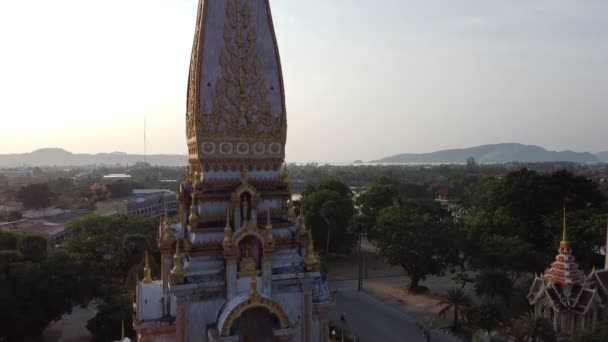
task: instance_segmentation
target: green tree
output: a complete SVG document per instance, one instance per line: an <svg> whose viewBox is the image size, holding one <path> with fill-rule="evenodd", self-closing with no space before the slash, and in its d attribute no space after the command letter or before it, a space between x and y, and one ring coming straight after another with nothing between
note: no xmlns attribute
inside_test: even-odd
<svg viewBox="0 0 608 342"><path fill-rule="evenodd" d="M498 297L504 300L504 302L508 305L514 289L511 280L508 275L503 272L494 270L485 270L476 275L475 286L476 295L480 296L493 297L493 298Z"/></svg>
<svg viewBox="0 0 608 342"><path fill-rule="evenodd" d="M125 329L125 335L131 338L135 336L132 326L132 300L129 295L115 293L107 296L99 306L97 315L87 322L87 328L93 335L92 341L96 342L115 341L119 340L121 337L123 321Z"/></svg>
<svg viewBox="0 0 608 342"><path fill-rule="evenodd" d="M381 211L378 220L378 237L375 241L380 253L390 264L401 266L407 273L410 278L410 290L418 290L419 282L425 279L427 275L440 275L450 266L460 264L459 250L458 246L459 236L455 228L450 214L437 203L430 202L399 201L392 206Z"/></svg>
<svg viewBox="0 0 608 342"><path fill-rule="evenodd" d="M593 332L589 330L585 329L583 329L578 331L571 336L569 341L572 342L600 342L605 341L598 336Z"/></svg>
<svg viewBox="0 0 608 342"><path fill-rule="evenodd" d="M449 311L453 311L453 316L452 329L459 329L459 319L465 316L463 309L467 309L471 304L471 300L464 292L461 288L456 287L448 290L446 297L438 303L443 307L439 312L439 316L445 316Z"/></svg>
<svg viewBox="0 0 608 342"><path fill-rule="evenodd" d="M119 198L123 197L128 196L131 194L132 190L132 184L129 182L123 180L119 180L114 182L107 185L107 190L109 191L111 199L112 198Z"/></svg>
<svg viewBox="0 0 608 342"><path fill-rule="evenodd" d="M19 240L19 246L18 244L19 251L25 260L33 262L39 263L47 259L47 252L48 246L46 237L41 235L33 234L28 234L22 236Z"/></svg>
<svg viewBox="0 0 608 342"><path fill-rule="evenodd" d="M557 339L552 323L547 319L539 315L532 313L526 315L519 321L514 330L514 334L517 340L523 342L555 342Z"/></svg>
<svg viewBox="0 0 608 342"><path fill-rule="evenodd" d="M303 194L302 203L307 226L311 229L315 246L319 247L324 246L329 242L329 250L337 253L349 251L353 247L357 237L356 233L349 230L349 224L354 214L354 206L352 196L352 191L343 183L335 179L331 179L322 183L315 185L310 185Z"/></svg>
<svg viewBox="0 0 608 342"><path fill-rule="evenodd" d="M507 314L502 305L493 301L485 301L477 305L473 306L467 314L472 325L475 328L483 331L490 335L504 323L508 320Z"/></svg>
<svg viewBox="0 0 608 342"><path fill-rule="evenodd" d="M18 201L19 201L27 208L41 209L50 205L51 201L55 196L51 191L47 183L43 183L39 184L32 184L21 187L18 191L16 195Z"/></svg>
<svg viewBox="0 0 608 342"><path fill-rule="evenodd" d="M155 221L146 218L124 217L106 217L93 214L73 220L66 226L67 234L63 249L90 269L95 279L91 280L98 286L105 286L113 284L122 284L128 275L128 271L132 265L142 260L147 248L152 256L156 255L158 250L156 239L157 230Z"/></svg>
<svg viewBox="0 0 608 342"><path fill-rule="evenodd" d="M392 205L399 193L396 187L391 184L383 184L373 183L367 186L366 190L359 194L356 199L355 202L360 214L362 222L366 225L366 234L370 240L376 239L377 234L376 223L377 217L381 210Z"/></svg>
<svg viewBox="0 0 608 342"><path fill-rule="evenodd" d="M70 312L73 304L79 302L80 281L81 275L76 262L63 253L59 253L49 256L38 250L38 237L32 239L27 235L18 235L18 246L24 252L25 257L15 250L1 250L0 254L8 257L0 258L0 308L0 321L4 325L0 331L0 340L17 341L38 337L46 325L52 321L58 319L65 313Z"/></svg>

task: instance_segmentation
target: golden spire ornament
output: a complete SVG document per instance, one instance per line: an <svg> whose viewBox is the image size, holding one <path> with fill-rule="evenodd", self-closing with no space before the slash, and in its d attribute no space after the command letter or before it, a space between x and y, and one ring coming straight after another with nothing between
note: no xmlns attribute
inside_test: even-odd
<svg viewBox="0 0 608 342"><path fill-rule="evenodd" d="M199 218L198 211L198 204L195 193L193 191L192 196L192 204L191 206L189 220L190 230L196 229L198 225Z"/></svg>
<svg viewBox="0 0 608 342"><path fill-rule="evenodd" d="M148 250L146 250L145 255L145 261L144 274L143 283L148 284L148 283L152 283L151 270L149 262L149 259Z"/></svg>
<svg viewBox="0 0 608 342"><path fill-rule="evenodd" d="M230 209L226 209L226 225L224 231L223 248L224 246L225 251L229 251L232 247L232 230L230 224Z"/></svg>
<svg viewBox="0 0 608 342"><path fill-rule="evenodd" d="M319 263L318 259L315 254L311 231L309 229L308 234L308 239L306 253L304 261L306 271L310 272L311 271L316 271L318 268L318 263Z"/></svg>
<svg viewBox="0 0 608 342"><path fill-rule="evenodd" d="M180 241L178 238L176 245L176 251L174 257L174 265L170 273L170 284L174 285L175 284L180 284L184 282L185 275L183 267L182 262L180 251Z"/></svg>
<svg viewBox="0 0 608 342"><path fill-rule="evenodd" d="M250 286L250 291L249 295L250 299L257 299L259 296L259 294L257 290L257 277L256 275L252 275L251 277Z"/></svg>

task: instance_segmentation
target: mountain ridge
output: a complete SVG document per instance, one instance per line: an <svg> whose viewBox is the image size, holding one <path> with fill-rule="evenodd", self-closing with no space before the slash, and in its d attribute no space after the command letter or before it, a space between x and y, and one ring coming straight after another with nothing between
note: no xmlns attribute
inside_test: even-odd
<svg viewBox="0 0 608 342"><path fill-rule="evenodd" d="M137 154L129 154L122 152L100 153L93 154L81 153L73 153L61 148L41 148L28 153L6 154L0 154L0 167L45 166L69 166L112 165L131 165L146 160L150 165L167 166L185 166L187 163L187 156L174 154L151 154L146 156Z"/></svg>
<svg viewBox="0 0 608 342"><path fill-rule="evenodd" d="M376 163L465 163L468 157L473 157L477 162L484 163L532 162L566 162L589 163L604 161L608 161L608 153L606 153L605 159L603 154L595 155L588 152L575 152L570 150L560 151L551 151L535 145L527 145L516 143L502 143L498 144L490 144L471 147L467 148L451 149L442 150L428 153L406 153L385 157L371 162Z"/></svg>
<svg viewBox="0 0 608 342"><path fill-rule="evenodd" d="M570 162L585 163L608 162L608 151L593 154L588 152L575 152L570 150L560 151L551 151L535 145L527 145L516 143L500 143L483 145L466 148L449 149L425 153L406 153L394 155L371 161L371 163L464 163L470 157L481 163L536 162ZM187 156L176 154L152 154L148 155L132 154L116 151L108 153L73 153L61 148L41 148L28 153L0 154L0 168L8 168L42 166L59 166L126 165L131 165L146 160L150 165L167 166L187 166Z"/></svg>

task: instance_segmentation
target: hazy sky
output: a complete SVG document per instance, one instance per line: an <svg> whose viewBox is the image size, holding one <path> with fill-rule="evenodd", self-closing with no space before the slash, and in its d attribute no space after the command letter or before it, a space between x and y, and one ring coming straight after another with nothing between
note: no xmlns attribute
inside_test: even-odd
<svg viewBox="0 0 608 342"><path fill-rule="evenodd" d="M271 0L284 73L288 116L287 161L338 161L367 160L403 152L419 152L497 142L517 142L540 145L547 148L597 152L608 148L608 0L510 0L442 0ZM185 132L186 83L198 0L1 0L0 11L0 153L26 152L42 147L62 147L73 152L143 152L143 117L147 117L148 153L186 153Z"/></svg>

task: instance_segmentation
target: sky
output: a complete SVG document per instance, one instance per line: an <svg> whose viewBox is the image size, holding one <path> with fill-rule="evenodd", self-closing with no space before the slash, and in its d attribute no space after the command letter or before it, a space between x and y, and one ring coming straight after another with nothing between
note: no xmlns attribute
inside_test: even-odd
<svg viewBox="0 0 608 342"><path fill-rule="evenodd" d="M399 153L417 153L492 143L511 142L539 145L549 149L597 152L608 150L608 1L604 0L442 0L270 0L283 67L288 123L287 162L338 162L375 159ZM143 153L143 125L147 122L147 153L186 154L185 129L186 84L198 0L21 0L0 2L0 153L22 153L45 147L60 147L75 153L114 152Z"/></svg>

